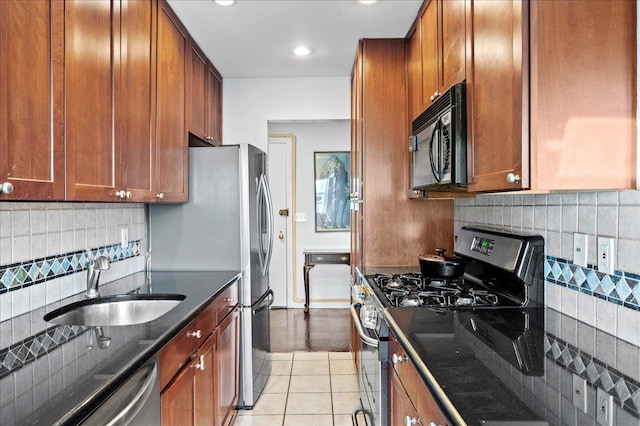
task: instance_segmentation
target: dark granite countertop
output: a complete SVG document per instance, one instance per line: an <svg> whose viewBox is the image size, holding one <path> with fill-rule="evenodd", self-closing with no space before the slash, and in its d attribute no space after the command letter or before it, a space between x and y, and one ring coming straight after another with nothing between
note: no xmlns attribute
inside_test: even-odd
<svg viewBox="0 0 640 426"><path fill-rule="evenodd" d="M44 322L42 315L59 307L83 298L81 294L31 312L23 318L13 319L13 329L21 322L30 321L28 325L20 325L34 332L35 336L11 342L10 351L18 351L23 346L36 354L22 361L19 369L4 371L0 383L1 402L0 423L33 425L76 424L106 399L112 392L138 369L157 354L160 349L181 329L200 313L214 297L241 276L236 270L215 272L166 272L140 273L129 276L100 287L102 295L120 294L128 292L184 294L186 299L166 314L151 322L128 326L102 327L102 332L111 339L107 348L100 348L95 327L57 326Z"/></svg>
<svg viewBox="0 0 640 426"><path fill-rule="evenodd" d="M614 397L613 425L640 425L639 405L640 401L640 348L549 308L437 311L426 308L389 308L383 313L392 331L410 356L422 377L454 424L488 425L493 423L515 425L595 424L596 391L599 387ZM573 377L586 382L587 400L586 413L573 404Z"/></svg>

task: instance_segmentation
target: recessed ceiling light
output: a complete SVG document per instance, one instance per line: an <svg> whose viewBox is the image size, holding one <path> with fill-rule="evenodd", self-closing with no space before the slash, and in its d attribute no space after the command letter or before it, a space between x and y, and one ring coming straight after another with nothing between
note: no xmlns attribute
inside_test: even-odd
<svg viewBox="0 0 640 426"><path fill-rule="evenodd" d="M357 0L362 4L363 4L367 5L375 3L378 0Z"/></svg>
<svg viewBox="0 0 640 426"><path fill-rule="evenodd" d="M311 54L312 52L312 50L304 46L297 46L293 51L293 53L297 56L307 56Z"/></svg>
<svg viewBox="0 0 640 426"><path fill-rule="evenodd" d="M230 6L234 4L235 4L236 0L214 0L218 5L225 6Z"/></svg>

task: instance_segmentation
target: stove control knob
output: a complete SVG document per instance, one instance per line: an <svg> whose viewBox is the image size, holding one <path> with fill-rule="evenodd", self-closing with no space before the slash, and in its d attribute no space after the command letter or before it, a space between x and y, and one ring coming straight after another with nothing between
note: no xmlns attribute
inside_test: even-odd
<svg viewBox="0 0 640 426"><path fill-rule="evenodd" d="M392 357L392 362L395 364L402 362L408 361L408 356L399 355L397 354L393 354Z"/></svg>

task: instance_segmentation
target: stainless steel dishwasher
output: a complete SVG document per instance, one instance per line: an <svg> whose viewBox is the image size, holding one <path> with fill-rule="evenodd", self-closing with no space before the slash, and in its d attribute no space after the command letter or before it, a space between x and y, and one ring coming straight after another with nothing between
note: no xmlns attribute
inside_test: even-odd
<svg viewBox="0 0 640 426"><path fill-rule="evenodd" d="M161 414L160 407L160 390L157 357L155 357L142 367L121 386L101 405L88 417L82 422L82 426L118 426L122 425L139 426L147 426L160 425Z"/></svg>

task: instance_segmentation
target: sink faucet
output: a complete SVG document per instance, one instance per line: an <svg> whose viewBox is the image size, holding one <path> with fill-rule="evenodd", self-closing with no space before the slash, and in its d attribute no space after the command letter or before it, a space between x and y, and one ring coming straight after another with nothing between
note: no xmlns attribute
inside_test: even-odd
<svg viewBox="0 0 640 426"><path fill-rule="evenodd" d="M98 256L89 262L87 270L87 291L85 295L86 298L95 298L100 296L98 289L99 276L101 271L110 269L110 263L108 258L104 256Z"/></svg>

